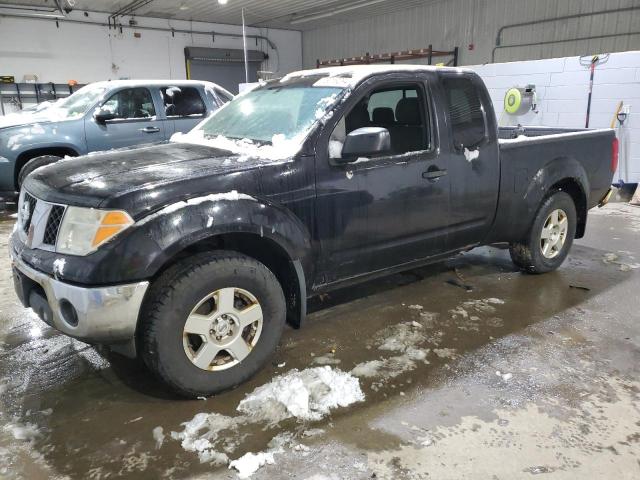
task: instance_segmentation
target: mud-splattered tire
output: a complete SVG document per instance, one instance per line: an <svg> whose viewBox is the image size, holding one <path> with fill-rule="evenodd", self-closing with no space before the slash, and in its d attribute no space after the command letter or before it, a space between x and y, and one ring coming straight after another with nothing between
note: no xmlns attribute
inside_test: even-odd
<svg viewBox="0 0 640 480"><path fill-rule="evenodd" d="M42 156L35 157L27 162L21 169L17 181L19 189L28 175L38 168L51 164L55 163L63 157L52 155L46 155Z"/></svg>
<svg viewBox="0 0 640 480"><path fill-rule="evenodd" d="M179 262L168 269L152 284L142 308L138 329L138 348L143 361L152 372L173 391L185 397L207 396L237 386L251 377L266 363L277 347L285 325L286 313L284 294L276 277L266 266L252 258L235 252L217 251L198 255Z"/></svg>
<svg viewBox="0 0 640 480"><path fill-rule="evenodd" d="M530 273L545 273L557 269L564 261L572 245L576 230L577 216L574 202L570 195L562 191L555 191L544 200L537 213L527 238L521 242L517 242L510 245L510 253L513 263L524 271Z"/></svg>

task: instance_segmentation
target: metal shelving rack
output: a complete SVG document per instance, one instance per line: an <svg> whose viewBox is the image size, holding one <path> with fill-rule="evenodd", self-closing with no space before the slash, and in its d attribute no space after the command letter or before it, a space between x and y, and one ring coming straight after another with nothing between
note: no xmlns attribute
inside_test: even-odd
<svg viewBox="0 0 640 480"><path fill-rule="evenodd" d="M317 60L316 67L318 68L335 66L354 65L381 63L389 63L393 64L398 61L421 59L428 58L428 64L432 66L434 58L447 57L452 57L447 62L443 62L445 66L458 66L458 47L456 46L453 50L449 51L434 50L431 44L428 48L409 50L390 53L386 53L370 55L368 52L363 56L328 60Z"/></svg>
<svg viewBox="0 0 640 480"><path fill-rule="evenodd" d="M51 82L47 83L0 83L0 112L2 115L6 114L5 107L8 103L12 103L17 106L19 110L25 109L25 105L30 106L46 101L55 100L69 96L84 85L70 85L62 83L56 83Z"/></svg>

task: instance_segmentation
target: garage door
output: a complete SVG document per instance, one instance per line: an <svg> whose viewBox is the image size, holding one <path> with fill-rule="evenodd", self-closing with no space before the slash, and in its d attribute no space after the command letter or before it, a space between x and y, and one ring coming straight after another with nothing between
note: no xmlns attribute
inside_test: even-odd
<svg viewBox="0 0 640 480"><path fill-rule="evenodd" d="M196 47L185 47L185 57L187 64L187 72L190 79L211 81L225 88L234 94L238 92L238 85L245 82L244 56L242 50L234 49L219 49ZM254 82L258 80L257 73L260 68L261 62L266 59L266 53L255 50L248 50L249 82Z"/></svg>

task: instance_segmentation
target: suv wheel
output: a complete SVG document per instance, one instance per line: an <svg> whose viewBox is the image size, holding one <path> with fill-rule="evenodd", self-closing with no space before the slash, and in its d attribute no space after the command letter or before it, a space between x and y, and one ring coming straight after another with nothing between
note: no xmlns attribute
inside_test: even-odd
<svg viewBox="0 0 640 480"><path fill-rule="evenodd" d="M514 264L523 270L530 273L545 273L556 269L562 264L570 249L575 235L577 219L575 205L572 198L566 192L556 191L544 200L535 218L527 239L522 242L513 243L510 247L510 254Z"/></svg>
<svg viewBox="0 0 640 480"><path fill-rule="evenodd" d="M46 155L42 156L35 157L28 161L22 168L19 173L17 181L18 185L20 189L24 181L28 175L38 168L54 163L55 163L63 157L52 155Z"/></svg>
<svg viewBox="0 0 640 480"><path fill-rule="evenodd" d="M286 315L285 301L281 287L273 273L258 261L234 252L215 252L196 256L178 263L166 271L151 287L141 313L139 336L142 357L147 366L166 384L177 393L189 397L209 395L231 388L247 380L261 368L276 349L284 327Z"/></svg>

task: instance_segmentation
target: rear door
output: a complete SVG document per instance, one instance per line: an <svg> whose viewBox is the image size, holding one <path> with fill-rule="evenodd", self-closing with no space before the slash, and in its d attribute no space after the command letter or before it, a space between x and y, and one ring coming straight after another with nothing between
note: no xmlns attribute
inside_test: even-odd
<svg viewBox="0 0 640 480"><path fill-rule="evenodd" d="M166 116L165 124L167 129L167 133L168 139L174 133L178 132L187 133L201 121L207 115L207 108L203 98L199 89L191 86L170 86L159 89L164 103L164 112Z"/></svg>
<svg viewBox="0 0 640 480"><path fill-rule="evenodd" d="M147 143L161 142L165 139L164 126L162 121L157 118L156 109L151 92L147 87L136 87L122 89L112 94L101 104L96 107L95 111L102 109L110 111L115 115L114 119L101 123L96 122L92 114L85 117L85 129L88 151L97 151L132 146Z"/></svg>
<svg viewBox="0 0 640 480"><path fill-rule="evenodd" d="M324 282L328 283L377 271L440 253L445 250L448 216L449 179L437 145L437 137L428 82L416 80L415 75L393 74L386 81L370 80L356 90L348 100L340 115L336 113L316 144L316 172L317 190L316 213L323 260ZM341 164L333 160L339 157L346 135L353 130L367 126L379 126L389 129L393 151L388 155Z"/></svg>
<svg viewBox="0 0 640 480"><path fill-rule="evenodd" d="M450 180L450 228L448 240L448 250L458 249L477 244L485 238L494 220L498 197L500 173L499 152L496 136L495 114L486 90L479 77L471 74L440 73L440 94L448 123L442 145L443 155L446 155Z"/></svg>

